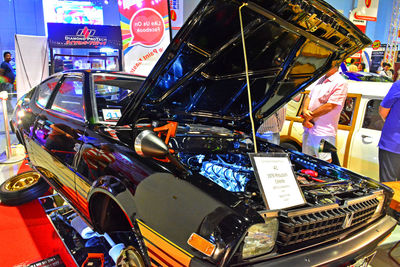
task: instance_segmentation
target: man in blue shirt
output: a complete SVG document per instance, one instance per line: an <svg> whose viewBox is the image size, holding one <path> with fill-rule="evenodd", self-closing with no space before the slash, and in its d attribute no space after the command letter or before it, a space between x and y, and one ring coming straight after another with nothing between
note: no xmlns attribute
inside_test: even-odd
<svg viewBox="0 0 400 267"><path fill-rule="evenodd" d="M398 81L393 84L388 93L383 100L379 108L379 114L385 122L382 131L380 140L378 145L379 147L379 165L380 181L383 182L395 181L400 180L400 81Z"/></svg>
<svg viewBox="0 0 400 267"><path fill-rule="evenodd" d="M11 96L10 94L13 93L13 86L15 79L15 75L14 70L11 65L10 63L11 59L11 53L9 52L4 52L3 57L4 55L4 60L1 64L1 69L3 69L4 73L3 75L8 78L9 82L8 83L4 83L1 90L6 90L9 94L8 98L7 103L7 110L10 114L13 110L11 103L12 94Z"/></svg>

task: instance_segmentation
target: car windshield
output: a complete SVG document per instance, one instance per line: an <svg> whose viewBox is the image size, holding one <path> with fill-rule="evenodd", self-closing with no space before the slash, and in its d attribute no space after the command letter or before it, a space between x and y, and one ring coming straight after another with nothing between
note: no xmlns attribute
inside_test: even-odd
<svg viewBox="0 0 400 267"><path fill-rule="evenodd" d="M128 101L127 96L136 93L139 89L145 79L142 77L127 75L123 75L103 73L103 74L92 74L93 88L93 106L96 123L109 123L113 124L117 122L121 116L121 112Z"/></svg>

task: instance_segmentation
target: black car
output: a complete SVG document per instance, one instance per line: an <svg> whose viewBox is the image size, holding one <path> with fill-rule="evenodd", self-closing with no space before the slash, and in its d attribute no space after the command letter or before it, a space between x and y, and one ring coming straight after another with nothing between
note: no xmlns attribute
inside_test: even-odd
<svg viewBox="0 0 400 267"><path fill-rule="evenodd" d="M158 266L274 266L349 265L358 260L368 260L378 244L394 230L396 221L386 213L393 194L391 189L373 180L324 161L259 140L253 140L253 133L263 120L335 65L370 43L369 39L344 17L323 1L272 0L262 1L205 0L201 2L179 32L147 78L114 72L92 71L73 71L55 74L34 88L20 100L11 123L21 143L25 145L32 167L73 206L85 221L99 233L129 232L134 236L126 241L137 253L140 264ZM270 168L260 168L274 162L274 156L280 160ZM246 53L243 53L242 35L245 41ZM284 166L285 172L273 173ZM271 198L278 191L284 193ZM283 183L290 191L284 192ZM266 183L265 177L274 179Z"/></svg>

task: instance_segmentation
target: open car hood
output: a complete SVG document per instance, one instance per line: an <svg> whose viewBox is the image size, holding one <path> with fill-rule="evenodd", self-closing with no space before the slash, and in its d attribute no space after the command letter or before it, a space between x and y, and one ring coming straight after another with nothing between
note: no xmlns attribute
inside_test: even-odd
<svg viewBox="0 0 400 267"><path fill-rule="evenodd" d="M239 7L244 3L248 4L242 8L243 25L248 62L253 114L257 126L268 116L291 99L295 95L320 77L331 68L370 43L370 40L349 21L328 4L320 0L258 0L253 1L211 0L203 0L198 6L175 37L146 80L137 94L132 96L117 125L134 124L139 118L145 118L192 123L202 123L247 131L250 127L249 111L244 58L241 36L241 26L239 18Z"/></svg>

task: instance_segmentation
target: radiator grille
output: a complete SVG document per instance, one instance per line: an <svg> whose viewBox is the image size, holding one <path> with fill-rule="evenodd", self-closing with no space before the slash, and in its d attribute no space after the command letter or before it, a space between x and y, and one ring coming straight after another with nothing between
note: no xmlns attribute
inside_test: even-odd
<svg viewBox="0 0 400 267"><path fill-rule="evenodd" d="M305 214L295 215L291 216L290 213L281 213L279 216L280 223L277 244L282 248L288 246L299 244L304 242L311 243L313 240L328 236L328 235L339 234L367 223L373 215L380 201L374 198L351 205L343 207L337 207Z"/></svg>

